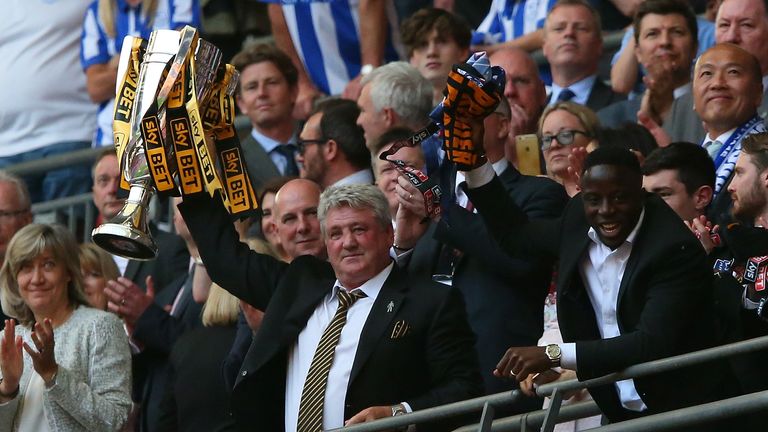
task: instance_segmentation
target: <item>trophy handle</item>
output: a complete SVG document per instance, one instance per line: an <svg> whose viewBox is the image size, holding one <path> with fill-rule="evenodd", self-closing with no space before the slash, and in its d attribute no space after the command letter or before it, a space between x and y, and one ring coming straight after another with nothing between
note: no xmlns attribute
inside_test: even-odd
<svg viewBox="0 0 768 432"><path fill-rule="evenodd" d="M92 239L96 244L110 253L126 258L144 261L156 258L158 249L150 233L149 229L147 209L153 190L149 181L131 183L129 196L120 212L108 222L101 225L92 231Z"/></svg>

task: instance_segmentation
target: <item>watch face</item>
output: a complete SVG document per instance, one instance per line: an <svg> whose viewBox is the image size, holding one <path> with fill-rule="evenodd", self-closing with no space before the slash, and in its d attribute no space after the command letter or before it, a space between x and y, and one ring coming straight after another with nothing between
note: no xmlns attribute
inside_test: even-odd
<svg viewBox="0 0 768 432"><path fill-rule="evenodd" d="M546 355L548 356L550 360L555 360L560 358L561 354L561 350L559 346L554 344L550 345L548 345L545 350Z"/></svg>

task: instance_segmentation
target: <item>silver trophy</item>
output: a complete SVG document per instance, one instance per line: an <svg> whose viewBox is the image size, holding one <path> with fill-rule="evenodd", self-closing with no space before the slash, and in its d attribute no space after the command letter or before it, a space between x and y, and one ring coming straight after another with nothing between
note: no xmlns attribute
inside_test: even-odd
<svg viewBox="0 0 768 432"><path fill-rule="evenodd" d="M157 247L149 231L148 208L154 189L141 133L141 121L153 104L157 105L160 131L166 143L170 143L165 121L166 101L175 80L173 70L183 65L188 52L192 48L196 30L188 26L181 31L157 30L152 32L139 71L136 94L130 117L130 134L120 164L123 174L130 185L129 195L121 211L114 218L92 230L92 238L95 243L112 254L135 260L149 260L157 257ZM195 53L195 74L197 99L202 107L210 93L222 56L219 48L199 38ZM118 70L118 79L125 76L130 61L133 38L129 36L124 39ZM163 83L164 70L173 58L173 64ZM167 145L166 152L169 160L173 159L172 145Z"/></svg>

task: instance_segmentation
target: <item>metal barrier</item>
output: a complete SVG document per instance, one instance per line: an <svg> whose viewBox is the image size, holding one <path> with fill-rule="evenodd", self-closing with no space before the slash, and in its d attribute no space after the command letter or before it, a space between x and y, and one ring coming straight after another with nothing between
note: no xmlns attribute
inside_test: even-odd
<svg viewBox="0 0 768 432"><path fill-rule="evenodd" d="M75 234L79 231L78 222L82 220L83 237L82 242L91 242L90 234L94 226L96 213L92 204L92 193L86 193L78 195L59 199L40 203L32 204L31 209L32 213L36 222L42 222L46 223L59 222L61 217L65 219L69 230Z"/></svg>
<svg viewBox="0 0 768 432"><path fill-rule="evenodd" d="M571 380L543 385L537 388L537 394L541 396L552 396L552 403L548 409L490 422L488 416L492 417L493 406L508 404L513 402L522 396L519 391L507 392L445 405L372 422L333 430L340 432L377 432L479 411L484 411L479 425L470 426L458 429L463 432L476 431L483 432L501 430L509 431L524 430L528 426L533 426L537 423L520 422L526 415L532 420L542 416L542 431L550 431L560 419L559 411L572 418L573 412L582 409L591 415L585 407L573 408L568 406L560 408L562 393L573 390L608 384L625 379L636 378L729 357L768 349L768 336L756 338L635 365L619 372L584 381ZM760 404L754 400L763 400L762 396L755 394L753 398L740 397L724 400L733 409L747 410L752 413ZM671 419L675 412L690 412L698 407L710 407L718 402L633 420L632 422L666 415ZM623 422L610 427L618 427L628 422ZM724 417L721 412L721 417L706 417L710 419ZM768 405L764 403L761 407L765 409ZM629 430L651 430L647 429L628 429Z"/></svg>

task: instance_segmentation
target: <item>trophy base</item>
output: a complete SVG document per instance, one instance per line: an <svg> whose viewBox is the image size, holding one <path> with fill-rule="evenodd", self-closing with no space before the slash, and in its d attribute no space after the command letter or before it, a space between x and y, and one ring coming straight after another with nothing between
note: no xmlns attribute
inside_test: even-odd
<svg viewBox="0 0 768 432"><path fill-rule="evenodd" d="M95 243L109 253L130 259L145 261L154 259L157 255L158 249L152 238L145 233L137 229L114 223L105 223L96 228L92 232L92 238Z"/></svg>

